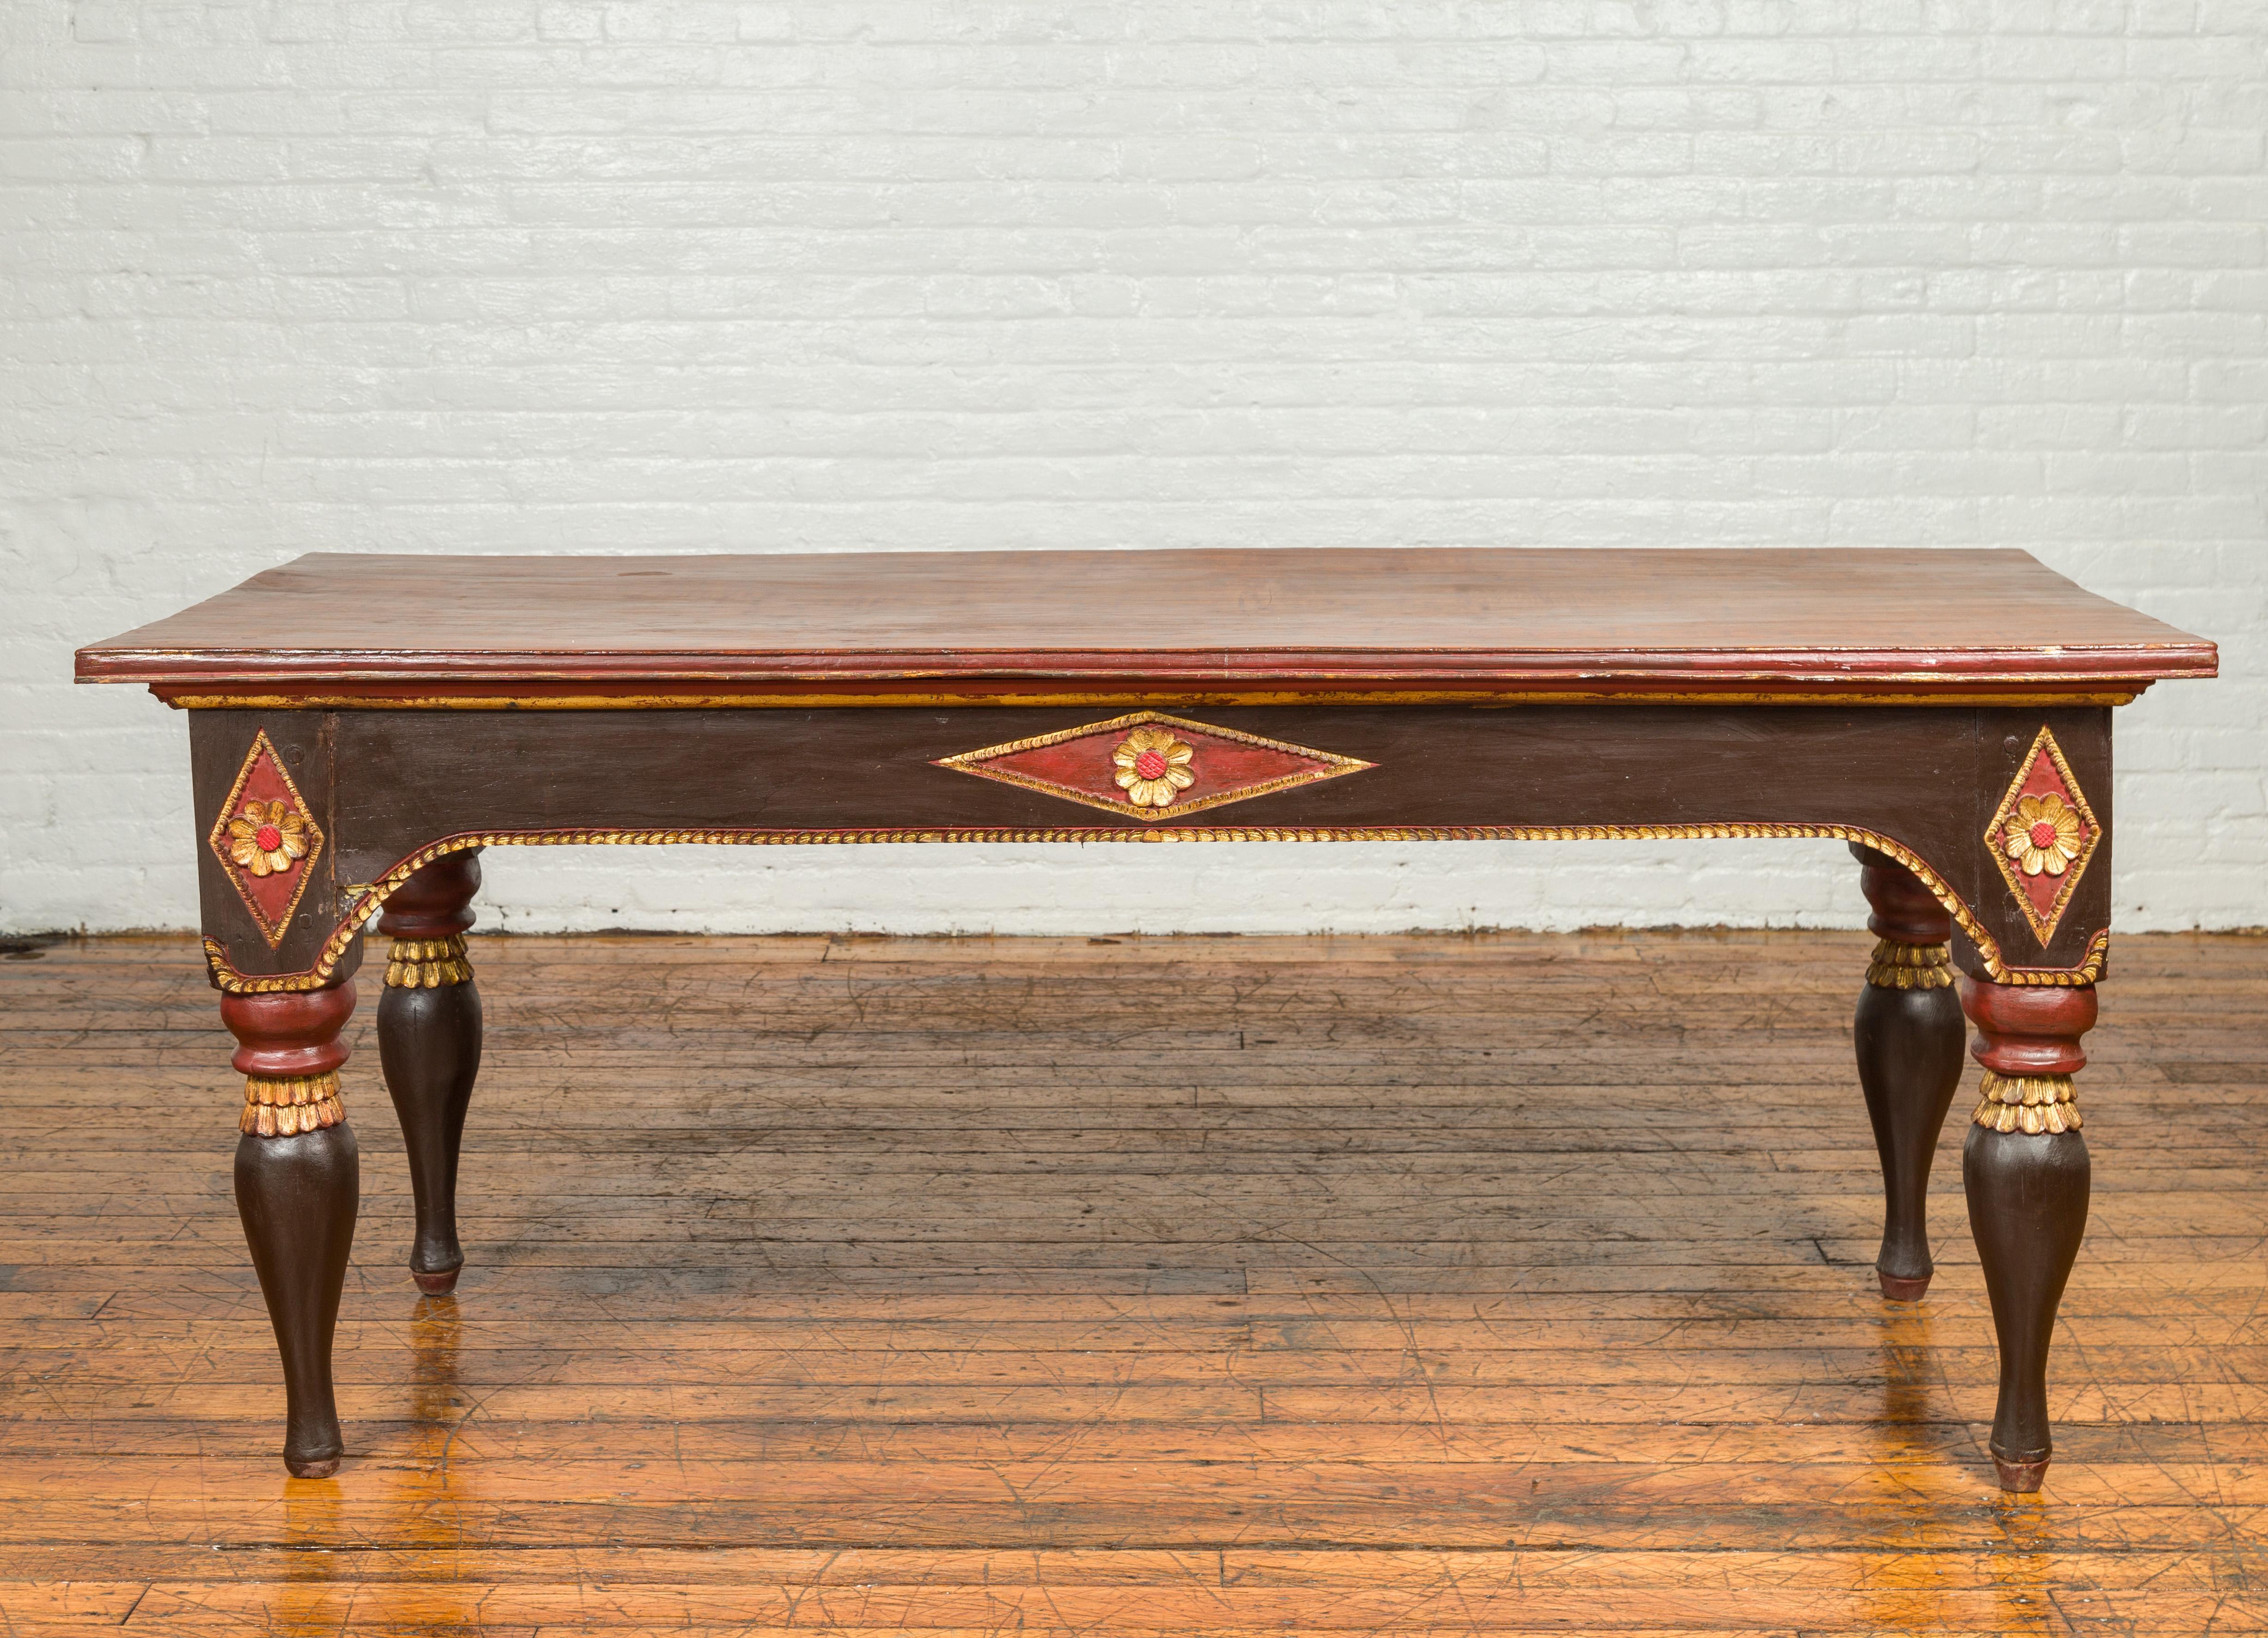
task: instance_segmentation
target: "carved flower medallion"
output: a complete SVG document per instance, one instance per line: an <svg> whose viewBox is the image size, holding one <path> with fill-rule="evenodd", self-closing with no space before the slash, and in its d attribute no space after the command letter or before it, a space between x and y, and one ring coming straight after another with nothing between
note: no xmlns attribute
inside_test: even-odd
<svg viewBox="0 0 2268 1638"><path fill-rule="evenodd" d="M2102 840L2102 829L2051 731L2043 726L1986 829L1984 840L2021 911L2043 947L2052 938L2080 879Z"/></svg>
<svg viewBox="0 0 2268 1638"><path fill-rule="evenodd" d="M2014 816L2007 823L2005 850L2027 875L2063 875L2080 851L2084 828L2077 811L2066 803L2060 793L2052 790L2019 799Z"/></svg>
<svg viewBox="0 0 2268 1638"><path fill-rule="evenodd" d="M324 845L323 834L310 815L291 776L264 731L260 731L247 754L208 840L210 847L270 948L279 945L306 889Z"/></svg>
<svg viewBox="0 0 2268 1638"><path fill-rule="evenodd" d="M263 802L256 799L246 802L241 814L228 822L232 860L257 877L288 869L293 861L305 856L308 850L308 825L305 816L280 800Z"/></svg>
<svg viewBox="0 0 2268 1638"><path fill-rule="evenodd" d="M1145 711L937 758L935 765L1087 806L1148 824L1356 773L1373 766L1366 761L1226 727Z"/></svg>
<svg viewBox="0 0 2268 1638"><path fill-rule="evenodd" d="M1164 729L1146 726L1134 729L1113 753L1116 785L1126 793L1127 800L1138 807L1163 808L1171 803L1178 793L1195 783L1194 747Z"/></svg>

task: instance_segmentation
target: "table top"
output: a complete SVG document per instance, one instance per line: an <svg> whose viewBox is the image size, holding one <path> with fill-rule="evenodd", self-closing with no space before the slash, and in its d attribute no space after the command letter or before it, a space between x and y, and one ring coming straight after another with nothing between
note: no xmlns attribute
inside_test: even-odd
<svg viewBox="0 0 2268 1638"><path fill-rule="evenodd" d="M457 697L669 704L751 696L851 704L1200 689L1287 698L1331 689L1439 698L1470 693L1575 697L1647 693L1751 697L2073 697L2114 703L2161 678L2213 675L2215 646L2080 588L2018 550L1410 548L541 557L309 554L152 624L78 651L79 680L145 682L178 704L446 704Z"/></svg>

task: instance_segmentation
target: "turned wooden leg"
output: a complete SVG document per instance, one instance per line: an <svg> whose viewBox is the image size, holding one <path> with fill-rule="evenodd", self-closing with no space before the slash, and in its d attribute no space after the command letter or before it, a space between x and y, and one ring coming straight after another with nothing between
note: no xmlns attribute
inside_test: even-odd
<svg viewBox="0 0 2268 1638"><path fill-rule="evenodd" d="M1884 1298L1915 1302L1924 1296L1933 1274L1926 1214L1928 1177L1937 1143L1963 1067L1962 1015L1950 961L1951 917L1918 878L1896 861L1859 844L1851 848L1862 865L1861 884L1873 910L1867 925L1878 940L1856 1009L1854 1039L1860 1081L1879 1155L1885 1197L1884 1227L1875 1268Z"/></svg>
<svg viewBox="0 0 2268 1638"><path fill-rule="evenodd" d="M314 1479L336 1472L343 1450L332 1383L332 1343L358 1206L359 1168L356 1142L340 1102L337 1070L349 1055L338 1034L352 1013L356 995L350 981L309 992L223 995L221 1016L239 1044L232 1064L247 1078L233 1178L239 1214L281 1354L288 1397L284 1464L294 1476Z"/></svg>
<svg viewBox="0 0 2268 1638"><path fill-rule="evenodd" d="M392 943L377 1022L382 1070L405 1136L415 1198L416 1225L409 1266L421 1290L438 1295L453 1288L462 1265L455 1220L456 1184L462 1132L482 1054L482 1010L462 936L476 919L468 904L482 879L475 851L445 856L421 868L389 896L377 927Z"/></svg>
<svg viewBox="0 0 2268 1638"><path fill-rule="evenodd" d="M2044 1374L2056 1311L2082 1238L2088 1206L2090 1163L2073 1096L2073 1076L2087 1061L2079 1041L2096 1018L2094 987L2018 987L1962 978L1961 1002L1977 1031L1972 1051L1987 1071L1963 1153L1963 1174L1971 1225L1986 1281L2000 1354L1999 1396L1990 1446L2002 1490L2026 1493L2037 1490L2052 1452Z"/></svg>

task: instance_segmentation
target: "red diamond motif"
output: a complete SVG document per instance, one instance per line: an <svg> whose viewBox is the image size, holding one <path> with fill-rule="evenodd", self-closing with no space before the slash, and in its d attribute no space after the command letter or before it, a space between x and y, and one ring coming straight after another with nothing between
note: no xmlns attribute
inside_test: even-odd
<svg viewBox="0 0 2268 1638"><path fill-rule="evenodd" d="M2048 727L2043 726L1984 833L1984 843L2041 944L2047 944L2102 838L2101 827Z"/></svg>
<svg viewBox="0 0 2268 1638"><path fill-rule="evenodd" d="M1372 763L1151 712L1141 712L1062 732L1004 743L937 759L936 765L1005 782L1152 823L1373 767Z"/></svg>
<svg viewBox="0 0 2268 1638"><path fill-rule="evenodd" d="M307 886L325 839L263 730L258 733L210 834L209 843L271 948L279 944ZM239 842L247 843L263 869L237 858ZM293 831L305 852L291 857L285 848L285 832ZM246 834L234 833L239 823Z"/></svg>

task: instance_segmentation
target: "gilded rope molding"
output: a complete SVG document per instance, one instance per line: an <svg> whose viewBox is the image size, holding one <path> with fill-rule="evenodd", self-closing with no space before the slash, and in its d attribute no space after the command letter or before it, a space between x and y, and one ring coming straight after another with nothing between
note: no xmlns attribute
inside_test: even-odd
<svg viewBox="0 0 2268 1638"><path fill-rule="evenodd" d="M2005 1076L1987 1068L1982 1078L1982 1098L1971 1118L1975 1125L2005 1133L2021 1131L2030 1135L2080 1131L2083 1123L2075 1102L2073 1081L2070 1075Z"/></svg>
<svg viewBox="0 0 2268 1638"><path fill-rule="evenodd" d="M463 936L453 935L440 939L394 939L384 978L386 988L438 988L468 982L473 978Z"/></svg>
<svg viewBox="0 0 2268 1638"><path fill-rule="evenodd" d="M345 1118L336 1072L309 1077L273 1080L257 1076L247 1077L245 1106L239 1119L239 1132L267 1137L309 1133L337 1125Z"/></svg>
<svg viewBox="0 0 2268 1638"><path fill-rule="evenodd" d="M1931 990L1949 987L1955 983L1949 947L1943 944L1911 945L1884 939L1877 941L1867 974L1867 982L1878 987Z"/></svg>
<svg viewBox="0 0 2268 1638"><path fill-rule="evenodd" d="M2096 932L2080 966L2066 969L2007 966L1995 939L1931 866L1903 844L1862 827L1837 824L1741 823L1653 825L1280 828L1219 826L1138 829L1131 827L975 828L922 830L574 829L468 832L444 838L408 855L376 881L354 888L356 901L327 939L313 968L295 974L244 975L232 967L220 941L207 937L202 943L215 986L233 994L305 992L326 987L351 943L393 892L419 869L446 854L482 847L514 845L837 845L893 843L1120 843L1484 840L1536 841L1742 839L1832 839L1861 844L1896 860L1922 881L1977 949L1993 982L2019 986L2078 987L2099 982L2107 961L2109 930Z"/></svg>

